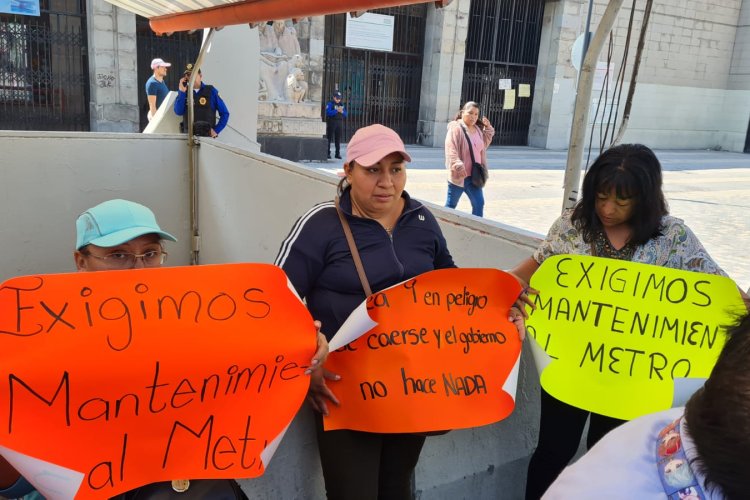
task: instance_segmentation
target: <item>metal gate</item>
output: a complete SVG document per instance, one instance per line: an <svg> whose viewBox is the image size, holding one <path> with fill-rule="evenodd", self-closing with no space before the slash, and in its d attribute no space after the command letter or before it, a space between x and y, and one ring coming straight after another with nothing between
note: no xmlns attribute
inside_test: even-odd
<svg viewBox="0 0 750 500"><path fill-rule="evenodd" d="M145 83L153 73L150 67L151 60L158 57L172 64L164 81L170 90L177 90L179 80L182 75L186 65L195 61L200 51L203 34L202 29L193 33L180 32L167 36L158 36L150 28L148 19L140 16L136 16L137 48L138 80L138 98L141 131L147 125L148 103L145 91Z"/></svg>
<svg viewBox="0 0 750 500"><path fill-rule="evenodd" d="M394 129L407 144L416 142L420 95L426 11L426 3L408 6L373 10L373 13L394 16L393 51L389 52L345 47L346 25L346 14L327 16L325 23L325 70L323 82L323 100L322 115L325 119L325 105L335 89L341 90L349 116L344 120L343 141L347 142L358 128L375 123L380 123Z"/></svg>
<svg viewBox="0 0 750 500"><path fill-rule="evenodd" d="M492 145L527 145L532 105L544 6L544 0L472 0L466 50L462 91L462 102L477 101L481 107L481 113L489 118L496 130ZM506 91L500 89L501 81L507 86L507 79L515 93L512 110L509 101L505 107ZM522 97L524 90L529 90L529 97ZM512 93L507 92L509 100Z"/></svg>
<svg viewBox="0 0 750 500"><path fill-rule="evenodd" d="M89 82L85 0L40 0L40 16L0 14L0 129L24 130L88 131L90 127L89 118Z"/></svg>

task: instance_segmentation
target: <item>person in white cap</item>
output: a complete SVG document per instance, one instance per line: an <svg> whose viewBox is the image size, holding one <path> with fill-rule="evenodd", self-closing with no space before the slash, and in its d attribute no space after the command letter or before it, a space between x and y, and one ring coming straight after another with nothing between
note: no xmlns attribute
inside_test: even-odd
<svg viewBox="0 0 750 500"><path fill-rule="evenodd" d="M151 68L154 74L146 81L145 88L149 107L148 116L149 121L152 119L161 104L168 94L170 90L164 82L164 79L167 74L167 68L171 66L171 63L167 62L160 58L154 58L151 63Z"/></svg>

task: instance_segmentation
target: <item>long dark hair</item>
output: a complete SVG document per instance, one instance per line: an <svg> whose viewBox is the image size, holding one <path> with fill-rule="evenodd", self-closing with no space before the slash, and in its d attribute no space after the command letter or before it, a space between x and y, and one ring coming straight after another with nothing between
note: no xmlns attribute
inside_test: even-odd
<svg viewBox="0 0 750 500"><path fill-rule="evenodd" d="M481 107L477 102L473 101L467 101L459 110L454 118L454 121L461 120L462 118L462 113L472 108L476 108L480 114L476 123L475 122L475 126L482 130L484 129L484 125L481 121Z"/></svg>
<svg viewBox="0 0 750 500"><path fill-rule="evenodd" d="M602 225L596 213L595 204L598 193L607 193L614 189L618 197L632 199L633 209L629 222L632 232L629 242L640 245L661 234L661 222L663 217L668 214L668 208L662 189L662 178L661 165L651 149L641 144L620 144L601 153L588 170L583 180L581 198L574 208L571 218L572 222L581 234L585 242L590 243L602 229Z"/></svg>
<svg viewBox="0 0 750 500"><path fill-rule="evenodd" d="M728 333L728 339L723 348L708 380L690 399L686 405L685 411L687 430L697 449L698 457L692 464L704 475L707 488L718 487L725 498L732 500L746 498L750 489L750 476L746 472L747 457L750 453L750 383L750 315L746 315Z"/></svg>

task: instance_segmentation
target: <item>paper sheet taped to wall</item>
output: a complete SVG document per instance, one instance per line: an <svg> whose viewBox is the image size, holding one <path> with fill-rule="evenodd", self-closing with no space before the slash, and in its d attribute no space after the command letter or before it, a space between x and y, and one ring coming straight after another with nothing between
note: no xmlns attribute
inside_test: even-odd
<svg viewBox="0 0 750 500"><path fill-rule="evenodd" d="M503 109L514 109L516 100L516 93L515 89L509 89L504 91L504 98Z"/></svg>

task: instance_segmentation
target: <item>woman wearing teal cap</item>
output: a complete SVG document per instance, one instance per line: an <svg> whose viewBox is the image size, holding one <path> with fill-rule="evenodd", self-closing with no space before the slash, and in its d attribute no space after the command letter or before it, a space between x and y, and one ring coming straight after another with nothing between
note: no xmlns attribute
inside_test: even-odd
<svg viewBox="0 0 750 500"><path fill-rule="evenodd" d="M161 229L152 211L143 205L127 200L116 199L106 201L83 212L76 220L77 240L73 256L78 271L105 271L159 267L165 263L167 254L163 246L163 240L178 241L173 235ZM160 497L173 491L182 493L184 498L247 499L236 481L227 479L188 480L179 479L168 482L162 482L149 484L118 496L118 500ZM26 500L44 499L27 480L0 455L0 498L22 498ZM318 330L318 348L312 360L312 366L322 366L328 351L328 343L319 331L320 324L316 322Z"/></svg>
<svg viewBox="0 0 750 500"><path fill-rule="evenodd" d="M165 262L168 254L163 248L162 240L177 242L176 238L160 228L152 211L143 205L126 200L114 199L102 203L82 213L76 221L77 235L76 250L73 255L78 271L95 271L128 269L144 267L159 267Z"/></svg>

